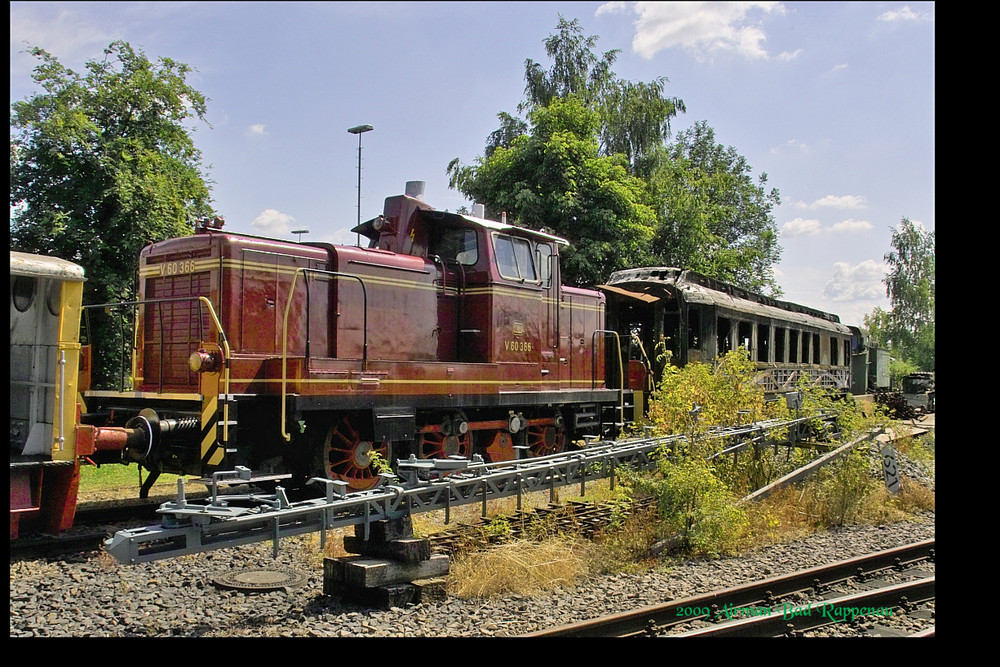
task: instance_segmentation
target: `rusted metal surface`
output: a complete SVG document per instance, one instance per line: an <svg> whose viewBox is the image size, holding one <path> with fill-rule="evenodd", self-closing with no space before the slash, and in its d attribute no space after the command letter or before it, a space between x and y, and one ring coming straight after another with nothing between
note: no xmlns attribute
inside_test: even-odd
<svg viewBox="0 0 1000 667"><path fill-rule="evenodd" d="M934 539L908 545L862 556L785 575L777 576L720 591L642 608L636 610L526 634L530 637L607 637L642 636L663 631L675 625L708 616L707 612L726 608L765 608L768 616L782 620L782 613L770 611L774 599L841 581L887 568L934 558ZM690 610L706 609L706 614L681 616L679 609Z"/></svg>

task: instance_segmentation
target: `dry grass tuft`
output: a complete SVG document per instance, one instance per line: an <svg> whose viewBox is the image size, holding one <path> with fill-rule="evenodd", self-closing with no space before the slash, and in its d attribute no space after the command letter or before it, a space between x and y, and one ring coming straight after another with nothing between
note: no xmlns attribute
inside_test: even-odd
<svg viewBox="0 0 1000 667"><path fill-rule="evenodd" d="M571 584L588 575L588 552L592 547L585 541L573 538L553 537L539 542L519 540L493 546L484 551L468 553L458 557L452 562L449 580L450 593L461 598L478 598L509 594L533 595Z"/></svg>

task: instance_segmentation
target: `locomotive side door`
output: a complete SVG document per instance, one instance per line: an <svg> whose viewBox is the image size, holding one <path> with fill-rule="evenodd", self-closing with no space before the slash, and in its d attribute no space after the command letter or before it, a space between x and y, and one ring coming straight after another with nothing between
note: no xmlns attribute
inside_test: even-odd
<svg viewBox="0 0 1000 667"><path fill-rule="evenodd" d="M468 227L439 227L432 231L428 257L437 266L439 295L438 309L439 329L439 360L483 361L484 351L472 351L477 342L477 334L481 334L485 326L482 320L483 315L470 298L469 273L474 272L479 259L479 239L476 229Z"/></svg>
<svg viewBox="0 0 1000 667"><path fill-rule="evenodd" d="M523 382L534 389L538 386L538 370L541 356L540 351L548 343L547 316L548 302L546 298L547 291L542 287L536 264L537 259L531 242L528 238L503 232L493 232L492 237L498 280L494 290L493 325L496 335L494 342L494 359L499 362L522 365L517 371L511 369L511 373L519 373ZM511 383L512 388L519 383ZM529 370L528 365L535 367Z"/></svg>

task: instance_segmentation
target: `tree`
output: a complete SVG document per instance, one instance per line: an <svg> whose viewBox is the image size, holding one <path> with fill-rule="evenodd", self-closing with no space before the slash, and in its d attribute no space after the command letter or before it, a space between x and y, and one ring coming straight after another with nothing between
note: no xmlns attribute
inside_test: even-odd
<svg viewBox="0 0 1000 667"><path fill-rule="evenodd" d="M205 120L206 98L185 82L192 68L164 57L154 64L124 41L110 43L101 61L87 61L85 76L66 68L47 52L36 46L29 51L40 60L31 77L44 91L11 105L11 247L21 251L58 256L82 264L87 274L85 301L92 304L133 299L139 251L150 242L193 232L193 219L212 215L208 186L201 172L201 158L184 123L191 118ZM98 316L93 337L102 342L102 356L95 361L95 381L108 379L119 354L110 352L120 326Z"/></svg>
<svg viewBox="0 0 1000 667"><path fill-rule="evenodd" d="M456 158L449 164L450 184L484 205L494 218L502 211L518 225L550 232L568 239L572 245L562 258L561 269L564 282L590 286L602 281L615 270L644 263L655 223L655 216L645 200L645 183L629 174L622 156L600 156L596 136L600 120L596 112L587 108L574 94L567 98L560 98L529 113L530 132L515 138L510 147L497 146L488 157L478 158L476 166L461 166Z"/></svg>
<svg viewBox="0 0 1000 667"><path fill-rule="evenodd" d="M652 194L657 203L659 224L652 252L658 264L689 268L753 291L779 296L780 290L774 278L773 267L780 259L777 227L772 214L773 208L781 203L777 189L766 190L767 177L766 172L754 179L747 161L732 147L725 147L716 143L714 130L704 121L699 121L695 126L678 134L676 141L663 150L664 158L658 160L650 179Z"/></svg>
<svg viewBox="0 0 1000 667"><path fill-rule="evenodd" d="M491 135L477 167L462 167L456 158L449 164L450 186L496 211L518 211L523 224L559 228L567 220L589 220L589 225L567 227L567 238L579 245L568 254L574 280L605 280L609 269L653 263L693 269L751 290L781 295L772 271L781 254L772 210L781 201L777 189L765 190L767 174L753 178L749 164L733 148L716 145L714 131L703 121L668 144L671 119L686 108L682 99L665 97L666 76L649 83L623 82L612 70L618 50L595 55L596 36L584 37L578 21L559 17L557 31L545 40L546 52L554 62L548 71L531 59L525 60L525 96L517 111L527 113L531 125L505 112L498 114L502 126ZM637 218L623 207L599 224L600 212L578 211L567 217L563 206L550 209L526 206L549 185L555 188L543 196L567 197L561 183L574 175L568 171L546 174L541 168L548 164L563 170L570 165L551 158L560 152L545 133L547 109L570 102L590 112L592 121L573 124L574 142L593 141L597 152L588 154L606 159L604 166L619 164L624 170L606 170L602 187L611 192L612 179L621 175L617 191L629 193L625 200L643 207ZM537 156L535 165L506 180L497 177L495 155L502 150L524 150L526 146L546 146L546 161ZM572 196L573 206L583 206L583 197ZM650 222L646 214L650 206L655 218ZM588 234L602 240L591 244ZM619 250L606 244L621 242Z"/></svg>
<svg viewBox="0 0 1000 667"><path fill-rule="evenodd" d="M670 120L685 109L684 102L676 97L670 98L663 96L668 77L660 77L649 83L635 83L620 80L611 69L620 51L616 49L608 51L599 57L594 53L598 38L594 36L585 37L577 18L570 21L559 15L557 31L545 40L546 54L554 61L548 71L530 58L525 61L525 85L524 98L517 108L519 113L527 113L573 95L587 107L599 112L599 148L601 156L623 154L633 175L647 176L656 148L669 136ZM497 145L511 146L512 129L524 129L524 124L516 125L517 119L502 111L500 129L491 134L486 155Z"/></svg>
<svg viewBox="0 0 1000 667"><path fill-rule="evenodd" d="M882 342L898 355L909 360L924 370L934 370L935 316L935 233L926 231L922 226L903 217L898 227L892 230L891 244L892 248L883 258L891 269L883 280L886 287L886 294L890 301L891 311L876 320L878 313L874 313L870 321L866 316L866 324L879 322Z"/></svg>
<svg viewBox="0 0 1000 667"><path fill-rule="evenodd" d="M599 39L595 36L583 37L578 19L568 21L560 14L557 25L558 33L548 37L544 42L547 55L555 62L548 72L530 58L525 60L525 99L518 107L518 112L529 112L539 107L548 106L553 100L574 95L583 102L585 106L594 107L614 78L611 68L620 50L606 51L600 59L592 51Z"/></svg>

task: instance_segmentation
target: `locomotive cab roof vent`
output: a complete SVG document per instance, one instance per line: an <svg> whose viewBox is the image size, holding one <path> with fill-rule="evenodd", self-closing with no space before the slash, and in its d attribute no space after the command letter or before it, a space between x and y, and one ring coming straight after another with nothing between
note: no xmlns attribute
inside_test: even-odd
<svg viewBox="0 0 1000 667"><path fill-rule="evenodd" d="M426 183L423 181L407 181L405 187L405 195L422 201Z"/></svg>

